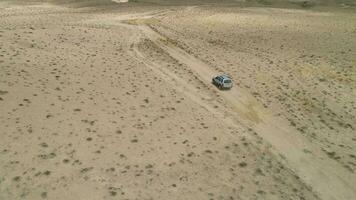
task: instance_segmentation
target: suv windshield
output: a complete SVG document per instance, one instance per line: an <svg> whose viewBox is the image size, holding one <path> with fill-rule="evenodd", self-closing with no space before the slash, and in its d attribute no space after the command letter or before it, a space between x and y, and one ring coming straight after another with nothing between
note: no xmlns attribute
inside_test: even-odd
<svg viewBox="0 0 356 200"><path fill-rule="evenodd" d="M231 83L231 80L224 80L224 83Z"/></svg>

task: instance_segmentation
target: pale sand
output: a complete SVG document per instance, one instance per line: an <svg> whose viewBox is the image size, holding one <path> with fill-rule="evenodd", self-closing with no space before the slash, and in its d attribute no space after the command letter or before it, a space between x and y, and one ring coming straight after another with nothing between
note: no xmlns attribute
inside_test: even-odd
<svg viewBox="0 0 356 200"><path fill-rule="evenodd" d="M195 6L191 7L143 6L136 4L95 8L71 8L46 4L23 5L1 2L0 7L0 185L0 199L209 199L353 199L356 195L355 83L356 79L356 15L346 10L333 11L326 9L322 11L286 9ZM220 91L210 83L211 77L219 73L228 73L235 79L235 87L229 91Z"/></svg>

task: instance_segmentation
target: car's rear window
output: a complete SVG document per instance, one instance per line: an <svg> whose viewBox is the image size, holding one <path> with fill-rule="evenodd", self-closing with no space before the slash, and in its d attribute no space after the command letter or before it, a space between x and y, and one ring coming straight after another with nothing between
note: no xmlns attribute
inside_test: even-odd
<svg viewBox="0 0 356 200"><path fill-rule="evenodd" d="M231 80L224 80L224 83L231 83Z"/></svg>

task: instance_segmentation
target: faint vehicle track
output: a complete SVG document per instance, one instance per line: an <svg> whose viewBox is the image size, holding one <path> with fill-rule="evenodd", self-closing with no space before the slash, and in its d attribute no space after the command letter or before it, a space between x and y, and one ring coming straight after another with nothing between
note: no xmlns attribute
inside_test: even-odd
<svg viewBox="0 0 356 200"><path fill-rule="evenodd" d="M158 15L166 14L165 10L163 12L151 13L138 18L127 18L121 25L135 30L136 34L131 37L130 42L130 50L133 57L142 62L158 74L165 80L172 83L177 89L208 110L228 124L234 126L238 125L236 121L254 129L258 135L270 143L274 148L276 154L279 154L287 160L285 164L295 172L305 183L309 185L317 192L319 197L326 200L353 200L356 196L356 175L349 172L335 161L327 157L321 150L310 143L293 128L289 126L286 120L272 116L264 107L259 104L251 94L236 86L229 91L219 91L221 95L233 108L229 116L216 109L212 103L202 99L210 99L203 92L188 84L187 82L159 64L149 61L148 57L137 47L143 38L148 39L171 56L171 57L188 66L203 82L207 83L206 87L217 90L214 86L210 85L211 77L218 73L214 69L195 57L171 43L166 37L156 31L146 24L144 19L152 19ZM306 150L312 153L306 153L305 150Z"/></svg>

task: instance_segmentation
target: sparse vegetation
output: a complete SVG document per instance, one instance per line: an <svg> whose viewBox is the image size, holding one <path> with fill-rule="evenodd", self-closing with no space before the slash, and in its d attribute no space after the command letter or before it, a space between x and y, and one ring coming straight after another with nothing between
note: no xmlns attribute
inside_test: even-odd
<svg viewBox="0 0 356 200"><path fill-rule="evenodd" d="M31 6L0 1L0 85L0 119L1 123L0 158L0 199L84 199L89 197L105 199L178 199L183 195L185 199L286 199L299 199L318 200L320 194L332 195L328 188L342 188L333 192L337 196L354 190L356 164L354 127L355 121L354 80L355 16L349 8L335 12L326 7L315 10L313 1L299 1L289 9L287 3L277 9L275 0L243 2L250 7L212 5L188 7L165 7L138 3L126 5L79 9L68 6L35 3ZM210 84L211 74L226 73L233 77L235 90L219 91ZM324 177L327 181L316 183L308 181ZM334 166L337 173L327 173Z"/></svg>

